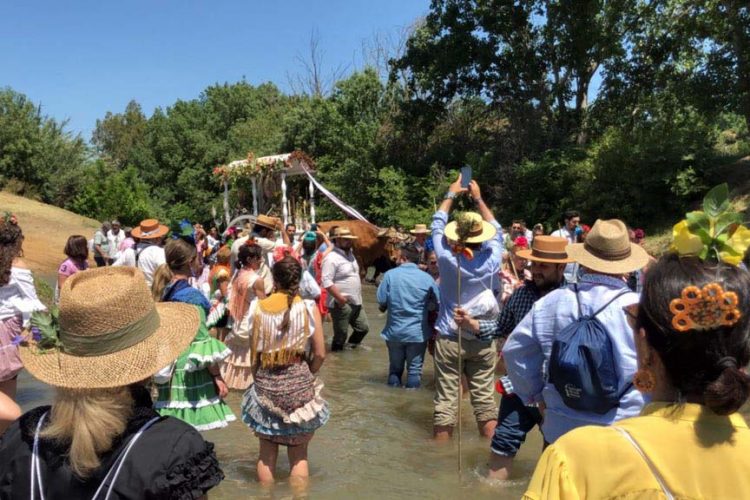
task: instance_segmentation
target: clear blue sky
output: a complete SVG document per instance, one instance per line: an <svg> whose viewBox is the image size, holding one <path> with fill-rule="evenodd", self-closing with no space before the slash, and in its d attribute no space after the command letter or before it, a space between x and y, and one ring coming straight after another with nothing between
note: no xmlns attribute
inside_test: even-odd
<svg viewBox="0 0 750 500"><path fill-rule="evenodd" d="M252 84L272 81L285 91L289 91L287 75L299 71L295 56L307 54L311 30L317 30L325 64L329 69L340 65L355 67L361 63L362 43L377 34L394 34L428 12L429 0L230 0L199 1L153 0L43 1L3 0L0 15L0 87L9 86L41 105L44 113L59 120L69 119L67 130L80 133L88 141L96 121L108 111L120 112L132 98L138 101L148 115L158 106L167 107L179 99L194 99L209 85L245 79Z"/></svg>

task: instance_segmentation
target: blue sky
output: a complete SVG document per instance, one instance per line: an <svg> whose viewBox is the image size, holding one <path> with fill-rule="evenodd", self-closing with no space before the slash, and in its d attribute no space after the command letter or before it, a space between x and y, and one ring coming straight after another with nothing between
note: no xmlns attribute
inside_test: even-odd
<svg viewBox="0 0 750 500"><path fill-rule="evenodd" d="M59 120L69 119L68 129L89 140L96 121L108 111L121 112L132 98L138 101L148 115L158 106L167 107L179 99L195 99L202 90L213 83L234 82L244 78L254 84L271 81L288 92L288 75L299 71L297 56L307 54L311 31L317 30L325 65L330 69L342 65L353 69L362 63L362 44L376 35L393 36L428 12L429 0L375 0L211 1L101 1L41 1L3 0L0 18L0 87L9 86L41 105L44 113Z"/></svg>

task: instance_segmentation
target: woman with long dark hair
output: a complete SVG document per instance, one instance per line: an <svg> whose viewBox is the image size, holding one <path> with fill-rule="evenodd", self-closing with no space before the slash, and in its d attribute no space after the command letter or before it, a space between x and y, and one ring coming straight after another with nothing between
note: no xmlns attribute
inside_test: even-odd
<svg viewBox="0 0 750 500"><path fill-rule="evenodd" d="M290 477L296 480L305 480L308 476L307 446L315 431L327 422L329 415L328 405L321 397L322 383L315 377L325 358L324 338L320 313L313 300L304 300L298 295L302 271L301 264L292 257L285 257L274 265L272 272L276 291L266 299L254 302L248 312L252 322L252 343L254 382L244 395L242 406L242 419L260 438L260 454L257 464L258 479L262 482L273 482L279 445L287 446L290 465Z"/></svg>

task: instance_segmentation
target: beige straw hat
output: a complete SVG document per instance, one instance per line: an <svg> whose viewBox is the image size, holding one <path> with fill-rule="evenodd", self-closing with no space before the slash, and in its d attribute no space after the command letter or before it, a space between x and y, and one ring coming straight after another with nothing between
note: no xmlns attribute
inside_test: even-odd
<svg viewBox="0 0 750 500"><path fill-rule="evenodd" d="M569 244L566 248L567 254L582 266L597 272L616 275L629 273L642 268L649 262L649 257L646 251L638 245L630 242L626 225L622 221L615 219L609 220L597 220L586 237L584 243L576 244Z"/></svg>
<svg viewBox="0 0 750 500"><path fill-rule="evenodd" d="M200 313L195 306L179 303L154 303L141 271L135 268L110 266L79 272L66 280L61 292L59 311L59 347L43 350L34 340L19 347L20 354L26 369L36 378L52 386L71 388L103 388L124 386L146 379L175 360L191 343L200 325Z"/></svg>
<svg viewBox="0 0 750 500"><path fill-rule="evenodd" d="M339 226L334 232L333 239L358 239L358 237L352 234L352 232L347 227Z"/></svg>
<svg viewBox="0 0 750 500"><path fill-rule="evenodd" d="M483 220L480 214L473 212L466 212L462 215L471 219L472 225L469 238L467 238L466 243L480 243L492 239L497 233L496 228L489 223ZM457 242L459 238L457 232L457 222L454 220L445 226L445 236L449 239Z"/></svg>
<svg viewBox="0 0 750 500"><path fill-rule="evenodd" d="M270 229L277 230L280 219L262 214L260 214L255 218L254 225L259 225Z"/></svg>
<svg viewBox="0 0 750 500"><path fill-rule="evenodd" d="M430 230L428 229L426 224L415 224L415 227L409 231L412 234L429 234Z"/></svg>
<svg viewBox="0 0 750 500"><path fill-rule="evenodd" d="M567 238L539 235L532 240L532 249L520 249L515 254L524 259L531 261L547 263L569 263L574 261L568 256L566 252L566 246L568 242Z"/></svg>

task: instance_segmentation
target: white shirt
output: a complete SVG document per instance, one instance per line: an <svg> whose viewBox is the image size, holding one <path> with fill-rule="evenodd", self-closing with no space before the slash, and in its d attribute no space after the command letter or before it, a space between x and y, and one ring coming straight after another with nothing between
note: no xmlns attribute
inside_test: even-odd
<svg viewBox="0 0 750 500"><path fill-rule="evenodd" d="M113 259L117 259L120 254L119 248L121 243L125 240L126 236L124 231L120 229L117 234L114 234L112 230L108 231L106 236L109 243L109 258Z"/></svg>
<svg viewBox="0 0 750 500"><path fill-rule="evenodd" d="M352 251L345 252L339 248L335 248L323 259L321 273L321 284L323 288L328 288L335 284L342 296L349 298L351 304L358 305L362 305L361 283L358 263ZM328 298L328 303L329 307L333 307L335 302L333 295L329 293Z"/></svg>
<svg viewBox="0 0 750 500"><path fill-rule="evenodd" d="M137 266L144 274L149 288L152 286L153 276L157 268L162 264L166 263L165 253L163 248L157 245L151 245L141 250L138 254Z"/></svg>
<svg viewBox="0 0 750 500"><path fill-rule="evenodd" d="M12 267L9 283L0 287L0 320L4 320L18 315L22 317L23 324L27 325L32 312L45 310L46 308L38 299L34 285L33 276L30 270L16 267Z"/></svg>
<svg viewBox="0 0 750 500"><path fill-rule="evenodd" d="M134 248L127 248L121 252L118 258L113 262L112 266L119 266L136 267L135 251Z"/></svg>

